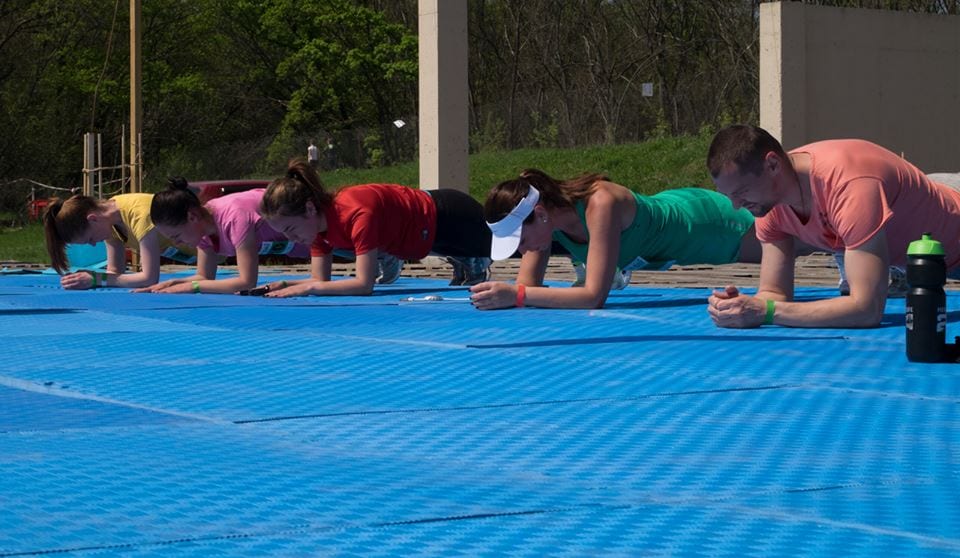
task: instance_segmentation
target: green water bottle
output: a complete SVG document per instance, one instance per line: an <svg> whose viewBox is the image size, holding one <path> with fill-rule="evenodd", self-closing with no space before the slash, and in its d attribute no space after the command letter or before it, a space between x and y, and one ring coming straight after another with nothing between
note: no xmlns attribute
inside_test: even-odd
<svg viewBox="0 0 960 558"><path fill-rule="evenodd" d="M907 281L909 286L906 302L905 324L906 328L906 351L908 360L916 362L944 362L947 356L946 337L946 299L944 289L946 278L946 268L944 251L941 243L931 238L930 233L924 233L921 239L911 242L908 247Z"/></svg>

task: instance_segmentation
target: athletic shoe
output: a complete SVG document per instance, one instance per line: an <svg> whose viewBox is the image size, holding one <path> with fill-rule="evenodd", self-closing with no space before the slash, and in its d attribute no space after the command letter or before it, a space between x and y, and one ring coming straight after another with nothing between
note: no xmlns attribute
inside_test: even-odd
<svg viewBox="0 0 960 558"><path fill-rule="evenodd" d="M629 285L632 273L631 271L621 271L619 268L615 270L611 285L611 290L623 290ZM576 280L570 285L573 287L584 287L586 276L585 264L578 262L572 262L576 276Z"/></svg>
<svg viewBox="0 0 960 558"><path fill-rule="evenodd" d="M888 272L889 280L887 298L904 298L909 290L905 270L895 266L890 266ZM842 253L835 253L834 257L837 263L839 273L840 277L838 287L841 296L849 296L850 292L849 285L845 275L844 256Z"/></svg>
<svg viewBox="0 0 960 558"><path fill-rule="evenodd" d="M838 289L841 296L849 296L850 292L849 285L845 273L844 256L844 252L835 252L833 255L836 263L839 275Z"/></svg>
<svg viewBox="0 0 960 558"><path fill-rule="evenodd" d="M629 286L632 272L630 271L622 271L618 268L616 268L611 287L611 290L622 290Z"/></svg>
<svg viewBox="0 0 960 558"><path fill-rule="evenodd" d="M574 270L576 276L576 280L571 284L571 287L584 287L586 277L585 264L581 262L576 262L571 260Z"/></svg>
<svg viewBox="0 0 960 558"><path fill-rule="evenodd" d="M491 258L481 257L469 257L463 259L464 270L465 274L464 280L461 284L464 286L471 286L485 282L489 280L490 274L489 268L492 262Z"/></svg>
<svg viewBox="0 0 960 558"><path fill-rule="evenodd" d="M378 276L375 283L382 284L391 284L397 281L401 274L403 264L402 260L390 254L384 253L378 254Z"/></svg>
<svg viewBox="0 0 960 558"><path fill-rule="evenodd" d="M460 286L464 284L466 274L465 267L461 259L447 256L445 259L453 268L453 274L448 286Z"/></svg>
<svg viewBox="0 0 960 558"><path fill-rule="evenodd" d="M889 269L889 274L890 280L888 290L888 298L904 298L910 289L907 280L905 270L895 266L891 266Z"/></svg>

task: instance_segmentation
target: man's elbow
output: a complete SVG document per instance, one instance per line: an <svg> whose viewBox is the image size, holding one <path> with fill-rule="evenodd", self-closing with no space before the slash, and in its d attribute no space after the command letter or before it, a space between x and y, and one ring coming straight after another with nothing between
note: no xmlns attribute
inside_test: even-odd
<svg viewBox="0 0 960 558"><path fill-rule="evenodd" d="M879 308L881 309L871 311L867 316L863 327L868 327L870 328L877 327L881 324L884 317L884 313L883 308Z"/></svg>
<svg viewBox="0 0 960 558"><path fill-rule="evenodd" d="M871 301L863 308L858 313L857 317L854 321L853 327L868 328L878 327L881 323L884 317L885 303L885 299L877 301Z"/></svg>

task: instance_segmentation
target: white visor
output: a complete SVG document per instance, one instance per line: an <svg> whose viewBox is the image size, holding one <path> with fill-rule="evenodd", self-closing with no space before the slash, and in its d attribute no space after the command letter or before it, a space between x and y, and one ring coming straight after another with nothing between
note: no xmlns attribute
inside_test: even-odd
<svg viewBox="0 0 960 558"><path fill-rule="evenodd" d="M502 219L494 223L487 223L492 232L491 259L496 260L502 260L510 257L515 253L519 245L522 232L523 222L533 211L539 200L539 191L530 184L528 193L509 214Z"/></svg>

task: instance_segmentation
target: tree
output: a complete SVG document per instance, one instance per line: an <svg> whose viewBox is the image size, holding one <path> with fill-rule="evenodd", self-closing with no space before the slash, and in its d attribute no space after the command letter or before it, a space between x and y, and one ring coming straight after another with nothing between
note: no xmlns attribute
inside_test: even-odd
<svg viewBox="0 0 960 558"><path fill-rule="evenodd" d="M405 26L389 22L383 14L345 0L336 0L320 3L303 3L292 0L272 0L262 15L263 29L271 42L289 46L289 52L277 65L276 74L292 91L284 103L285 111L278 135L271 148L271 158L278 161L299 150L290 142L298 135L321 129L333 134L365 127L380 136L387 160L397 160L407 153L391 131L392 122L398 117L412 114L416 112L417 38Z"/></svg>

